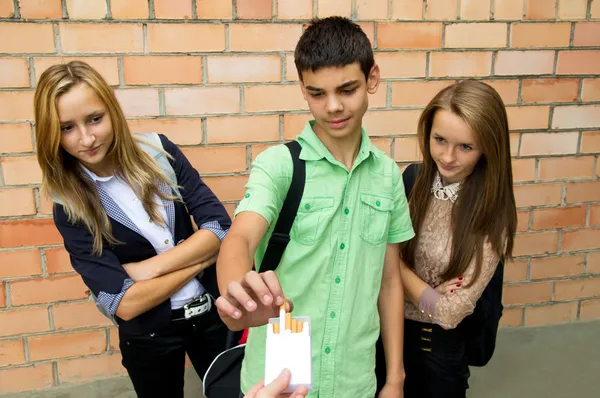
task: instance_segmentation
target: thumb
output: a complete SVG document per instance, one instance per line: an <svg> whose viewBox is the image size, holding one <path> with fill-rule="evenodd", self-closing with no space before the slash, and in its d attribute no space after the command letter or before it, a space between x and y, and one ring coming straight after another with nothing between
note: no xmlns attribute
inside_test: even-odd
<svg viewBox="0 0 600 398"><path fill-rule="evenodd" d="M276 396L276 394L279 394L285 390L288 386L290 382L291 378L291 374L288 369L284 369L279 376L265 387L262 391L271 395Z"/></svg>

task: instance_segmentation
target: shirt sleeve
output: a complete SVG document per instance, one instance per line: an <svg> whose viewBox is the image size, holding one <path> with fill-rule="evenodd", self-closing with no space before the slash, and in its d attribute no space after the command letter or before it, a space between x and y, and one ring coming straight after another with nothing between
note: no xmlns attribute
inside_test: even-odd
<svg viewBox="0 0 600 398"><path fill-rule="evenodd" d="M193 167L178 146L169 140L166 136L159 134L164 149L173 157L170 161L176 175L178 184L182 187L180 191L184 201L198 228L208 230L212 232L221 240L225 237L231 225L231 220L224 206L208 186L202 180L198 172Z"/></svg>
<svg viewBox="0 0 600 398"><path fill-rule="evenodd" d="M391 216L391 220L388 235L388 243L399 243L409 240L415 236L409 211L408 202L406 196L401 173L399 168L394 163L393 173L394 195L394 208Z"/></svg>
<svg viewBox="0 0 600 398"><path fill-rule="evenodd" d="M247 211L255 212L265 218L269 226L277 219L291 181L293 170L291 154L285 145L279 145L269 148L257 156L252 165L249 180L245 187L246 191L244 197L239 204L235 212L236 215L242 212Z"/></svg>
<svg viewBox="0 0 600 398"><path fill-rule="evenodd" d="M101 254L97 255L93 253L93 236L83 224L75 224L70 222L62 205L55 204L53 208L53 215L55 224L64 241L64 246L70 257L71 264L76 272L82 277L83 281L97 299L96 304L100 306L104 313L115 314L122 298L126 292L134 283L120 263L113 251L105 244Z"/></svg>

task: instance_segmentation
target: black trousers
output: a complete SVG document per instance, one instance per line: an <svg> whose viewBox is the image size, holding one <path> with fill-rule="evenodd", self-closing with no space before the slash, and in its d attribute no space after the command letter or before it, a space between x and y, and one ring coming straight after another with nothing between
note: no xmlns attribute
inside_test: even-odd
<svg viewBox="0 0 600 398"><path fill-rule="evenodd" d="M216 306L208 312L195 318L174 321L164 330L145 335L133 337L121 337L120 342L120 347L122 354L122 364L126 368L134 386L137 396L141 398L184 398L184 390L185 353L187 353L198 375L202 378L209 366L217 355L225 350L228 329L221 320L217 313Z"/></svg>
<svg viewBox="0 0 600 398"><path fill-rule="evenodd" d="M445 330L437 325L405 320L404 361L406 376L404 387L404 398L465 398L470 374L467 361L464 338L459 329ZM381 337L377 343L376 371L378 392L384 387L386 375L385 360Z"/></svg>

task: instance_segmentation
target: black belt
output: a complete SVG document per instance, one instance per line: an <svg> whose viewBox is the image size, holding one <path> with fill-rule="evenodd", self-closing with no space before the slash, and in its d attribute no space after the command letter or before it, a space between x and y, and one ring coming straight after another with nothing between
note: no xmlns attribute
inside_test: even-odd
<svg viewBox="0 0 600 398"><path fill-rule="evenodd" d="M172 317L172 321L188 320L196 317L201 316L207 313L212 309L214 301L213 297L209 293L205 293L202 295L194 298L183 306L182 308L176 309L171 310Z"/></svg>
<svg viewBox="0 0 600 398"><path fill-rule="evenodd" d="M462 341L464 337L458 328L446 330L436 324L421 322L410 320L405 320L405 334L410 343L418 345L421 351L430 352L437 347L445 347L454 343Z"/></svg>

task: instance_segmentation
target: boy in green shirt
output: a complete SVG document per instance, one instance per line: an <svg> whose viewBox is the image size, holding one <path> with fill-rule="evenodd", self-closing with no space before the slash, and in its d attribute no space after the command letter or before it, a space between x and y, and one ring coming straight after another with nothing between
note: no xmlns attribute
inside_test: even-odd
<svg viewBox="0 0 600 398"><path fill-rule="evenodd" d="M300 157L306 164L306 181L301 203L290 234L291 240L276 270L260 273L260 265L291 181L293 167L290 153L284 145L274 146L260 154L253 164L245 196L236 210L236 217L222 245L217 265L219 287L222 295L216 302L221 317L232 331L251 326L241 376L242 391L246 392L264 377L266 325L269 317L276 317L284 296L296 314L310 317L312 344L312 390L307 397L372 397L375 393L375 345L381 329L387 365L387 382L379 397L403 397L403 293L399 269L399 243L414 237L400 171L394 161L372 145L361 123L368 106L368 94L376 93L380 80L379 68L375 63L370 42L359 26L346 18L331 17L314 21L301 37L295 51L295 62L299 73L301 90L313 116L297 139L302 147ZM252 271L253 255L258 272Z"/></svg>

